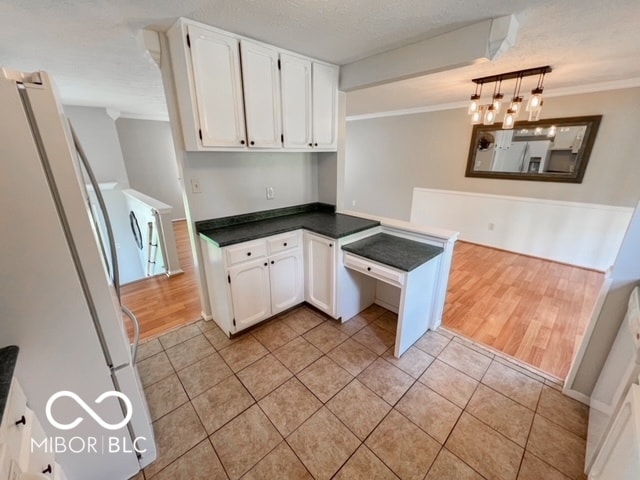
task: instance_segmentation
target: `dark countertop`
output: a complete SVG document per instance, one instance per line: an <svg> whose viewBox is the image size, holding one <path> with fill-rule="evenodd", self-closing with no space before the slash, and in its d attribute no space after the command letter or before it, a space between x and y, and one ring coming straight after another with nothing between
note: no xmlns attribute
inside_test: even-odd
<svg viewBox="0 0 640 480"><path fill-rule="evenodd" d="M343 250L377 262L386 265L408 272L416 268L442 253L443 248L384 233L380 233L346 245L342 246Z"/></svg>
<svg viewBox="0 0 640 480"><path fill-rule="evenodd" d="M198 222L196 222L196 229L198 233L205 236L221 247L291 231L303 229L332 238L337 239L380 225L380 222L342 214L337 214L333 206L322 204L310 204L261 212Z"/></svg>
<svg viewBox="0 0 640 480"><path fill-rule="evenodd" d="M1 422L9 395L9 391L17 360L19 348L16 346L8 346L0 349L0 420Z"/></svg>

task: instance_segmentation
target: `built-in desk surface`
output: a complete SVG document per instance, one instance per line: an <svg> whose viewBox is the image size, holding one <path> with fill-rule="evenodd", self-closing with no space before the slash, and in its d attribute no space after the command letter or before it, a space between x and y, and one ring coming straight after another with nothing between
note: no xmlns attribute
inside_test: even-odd
<svg viewBox="0 0 640 480"><path fill-rule="evenodd" d="M393 267L406 272L411 271L435 257L441 254L444 250L443 248L393 235L384 233L379 233L355 242L347 244L342 247L343 250L379 263Z"/></svg>

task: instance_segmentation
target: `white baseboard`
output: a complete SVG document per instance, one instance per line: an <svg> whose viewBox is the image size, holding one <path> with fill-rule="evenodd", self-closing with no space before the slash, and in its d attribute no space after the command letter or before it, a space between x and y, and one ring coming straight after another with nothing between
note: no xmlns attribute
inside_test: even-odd
<svg viewBox="0 0 640 480"><path fill-rule="evenodd" d="M563 387L563 394L564 394L588 406L590 405L590 397L582 393L565 387L564 389Z"/></svg>
<svg viewBox="0 0 640 480"><path fill-rule="evenodd" d="M168 277L172 277L177 275L184 274L184 272L182 269L179 269L175 270L167 271L166 274Z"/></svg>
<svg viewBox="0 0 640 480"><path fill-rule="evenodd" d="M397 305L393 305L382 300L378 298L374 298L374 304L376 304L394 313L398 314L398 307Z"/></svg>

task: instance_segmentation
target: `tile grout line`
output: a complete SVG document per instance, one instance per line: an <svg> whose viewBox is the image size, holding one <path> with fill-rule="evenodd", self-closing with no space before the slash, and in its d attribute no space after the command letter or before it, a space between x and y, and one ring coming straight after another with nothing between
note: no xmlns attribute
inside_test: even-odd
<svg viewBox="0 0 640 480"><path fill-rule="evenodd" d="M369 367L366 367L357 374L359 375L353 375L340 364L331 358L328 354L348 340L352 339L357 342L365 348L370 351L369 347L361 343L357 340L353 338L356 334L368 326L375 324L375 321L382 317L384 313L370 320L364 319L368 322L360 328L347 334L336 326L329 323L329 325L337 331L347 336L346 338L334 346L327 352L321 351L322 355L297 373L293 372L291 368L283 364L285 368L292 376L271 390L259 400L255 398L253 394L249 392L253 401L251 405L236 415L222 426L218 427L217 431L245 412L254 405L257 405L261 412L266 416L270 423L278 433L282 439L275 447L268 452L260 459L249 468L245 474L253 469L267 456L284 441L308 472L308 469L288 442L287 439L305 423L312 416L316 414L322 407L326 407L330 413L338 419L341 424L359 440L359 445L340 466L333 475L334 476L346 465L353 456L362 446L366 446L365 442L379 426L391 413L394 410L401 415L420 430L425 433L428 437L433 439L431 435L410 419L396 409L396 407L406 395L408 391L415 386L417 382L418 382L431 390L428 386L424 385L419 379L426 372L433 362L437 359L452 368L464 375L468 376L466 373L451 365L449 365L446 361L438 359L439 357L446 347L457 338L464 338L453 336L452 338L448 338L446 345L439 351L438 355L434 356L428 352L418 347L418 350L434 358L421 374L416 377L409 375L408 376L412 378L412 382L400 397L400 398L391 405L389 410L367 435L364 440L360 440L353 430L331 411L327 405L332 399L346 388L353 383L354 379L359 381L357 377ZM281 434L271 419L262 408L259 402L275 391L291 379L295 378L299 382L320 402L321 406L313 412L310 416L291 432L286 437ZM297 375L311 365L324 357L326 357L340 368L346 371L352 377L350 381L336 392L325 402L319 399L306 385ZM186 365L179 370L182 371L192 366L198 362L213 355L213 353L218 353L224 364L228 366L232 373L244 388L247 388L238 375L238 373L264 358L268 355L272 355L277 359L274 352L279 349L298 338L305 338L302 336L327 322L327 319L320 324L302 333L295 332L297 336L272 351L257 338L254 334L254 332L247 332L268 352L236 372L232 370L230 366L224 358L219 352L232 346L233 344L225 346L219 350L214 346L210 339L206 336L204 331L198 326L200 333L186 339L168 348L175 347L202 334L211 346L214 352L187 365ZM445 441L441 444L436 440L435 440L439 447L438 451L435 456L425 475L428 475L429 471L433 468L435 461L443 450L446 449L445 445L458 424L463 413L466 412L471 416L485 425L493 431L510 441L513 441L480 419L476 417L471 413L467 411L467 408L471 399L477 393L480 383L494 392L526 408L531 411L527 406L522 404L516 400L509 397L487 385L482 382L486 375L491 363L489 365L485 370L480 380L470 377L477 382L474 389L453 426L449 432ZM455 341L460 345L491 360L501 364L539 383L544 387L553 388L553 387L546 384L546 378L542 377L543 381L533 378L526 374L499 361L495 357L490 357L485 353L479 351L473 348L461 341ZM181 386L187 397L187 401L175 408L170 412L165 413L162 417L159 417L156 421L186 404L187 402L191 403L193 399L186 391L186 389L171 359L169 357L169 362L172 368L172 373L162 378L151 384L144 386L149 387L167 378L171 375L176 374ZM390 362L382 357L393 347L388 347L381 355L376 352L372 352L376 355L376 359L382 359L387 364L396 368L403 373L408 374L406 371ZM529 443L529 439L533 424L533 419L527 435L527 440L523 449L523 453L518 470L518 475L524 461L524 454L528 451L526 448ZM211 436L215 434L215 431L210 435L208 434L200 416L196 411L200 423L206 434L206 439L208 439L217 457L217 453L211 442ZM199 442L194 446L175 459L161 470L162 471L174 462L185 455L203 442ZM166 356L167 348L158 340L162 349L161 351L147 358L151 358L164 352ZM569 433L573 433L562 426L557 424L552 420L541 414L538 414ZM379 460L393 472L393 469L386 464L376 453L369 449ZM539 395L536 404L536 408L533 412L535 417L540 401L541 395ZM380 398L388 404L390 404L375 392L371 392L378 398ZM464 464L475 470L454 454L452 453L459 460ZM547 464L544 460L540 459L543 462L556 470L552 465ZM510 359L506 359L502 358L510 363L514 363ZM201 395L211 389L208 389L195 397ZM371 391L370 388L365 385L364 386L367 390ZM386 331L384 328L376 324L376 326ZM219 382L210 387L214 388ZM376 361L375 360L369 364L369 366ZM538 458L535 454L530 454L537 458ZM438 392L434 392L438 395L441 396ZM224 466L220 460L220 464L224 467ZM197 323L197 320L191 323ZM515 362L514 365L519 366ZM442 397L449 401L446 397ZM576 435L577 437L581 438L580 436Z"/></svg>

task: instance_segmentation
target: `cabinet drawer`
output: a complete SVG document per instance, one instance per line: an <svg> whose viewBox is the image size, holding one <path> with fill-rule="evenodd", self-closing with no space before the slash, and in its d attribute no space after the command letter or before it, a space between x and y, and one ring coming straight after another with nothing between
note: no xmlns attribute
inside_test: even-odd
<svg viewBox="0 0 640 480"><path fill-rule="evenodd" d="M300 244L299 236L300 236L298 231L296 231L267 238L269 255L272 255L279 252L290 249L297 248Z"/></svg>
<svg viewBox="0 0 640 480"><path fill-rule="evenodd" d="M397 286L401 286L404 284L406 272L401 271L391 267L348 253L344 253L344 265L349 268L359 271L365 274L382 281Z"/></svg>
<svg viewBox="0 0 640 480"><path fill-rule="evenodd" d="M225 253L227 265L229 266L249 260L266 256L267 254L267 247L265 239L255 241L247 242L227 247L225 247Z"/></svg>

